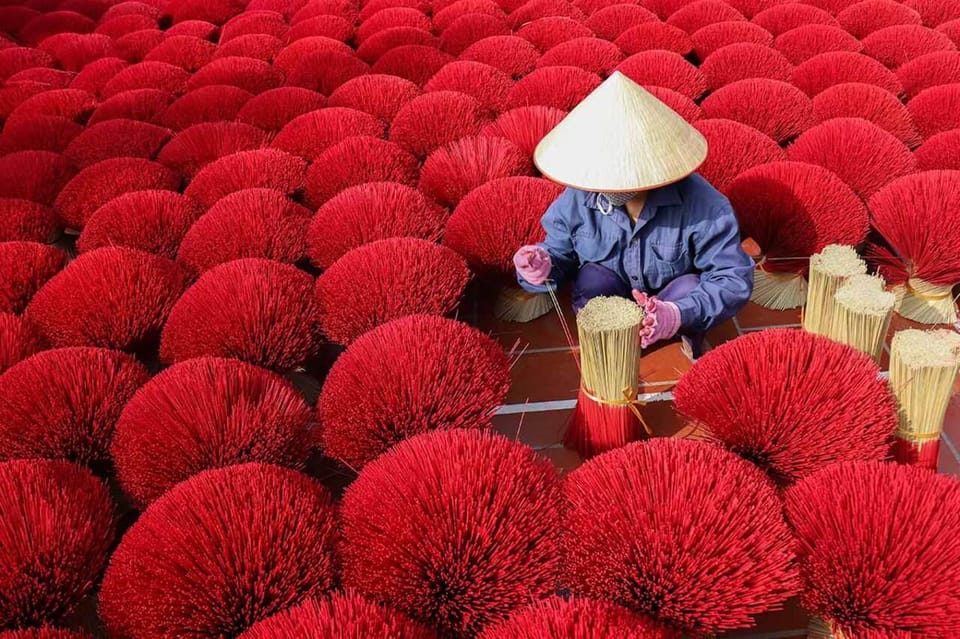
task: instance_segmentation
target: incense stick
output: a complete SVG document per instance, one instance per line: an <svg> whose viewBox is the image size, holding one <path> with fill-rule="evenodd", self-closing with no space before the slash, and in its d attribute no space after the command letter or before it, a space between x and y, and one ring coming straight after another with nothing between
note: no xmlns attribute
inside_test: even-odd
<svg viewBox="0 0 960 639"><path fill-rule="evenodd" d="M953 286L935 285L916 278L911 278L902 286L897 289L898 298L897 311L901 316L923 324L954 324L958 319L956 299L953 295Z"/></svg>
<svg viewBox="0 0 960 639"><path fill-rule="evenodd" d="M850 276L839 288L834 297L833 319L830 324L827 336L837 341L851 346L872 357L875 362L879 363L896 300L896 295L885 290L885 281L880 277L863 274Z"/></svg>
<svg viewBox="0 0 960 639"><path fill-rule="evenodd" d="M550 312L552 306L550 297L547 293L539 294L529 293L518 286L508 286L500 289L495 304L494 312L496 317L504 321L523 323L529 322L539 318Z"/></svg>
<svg viewBox="0 0 960 639"><path fill-rule="evenodd" d="M635 404L638 384L640 352L640 330L644 312L634 301L616 297L598 297L589 301L576 317L580 348L581 386L577 405L565 441L585 458L622 445L641 437L643 423Z"/></svg>
<svg viewBox="0 0 960 639"><path fill-rule="evenodd" d="M807 639L845 639L843 632L834 628L829 624L818 618L814 617L809 620Z"/></svg>
<svg viewBox="0 0 960 639"><path fill-rule="evenodd" d="M809 280L805 307L803 314L803 328L809 332L826 336L830 334L830 323L834 315L834 296L843 282L850 276L866 273L866 264L859 256L853 247L841 245L827 245L821 252L810 257Z"/></svg>
<svg viewBox="0 0 960 639"><path fill-rule="evenodd" d="M936 469L940 437L946 412L960 367L960 334L947 330L924 331L909 329L897 333L891 342L890 383L899 404L900 423L894 452L897 460Z"/></svg>
<svg viewBox="0 0 960 639"><path fill-rule="evenodd" d="M807 295L807 282L802 273L792 272L771 272L763 269L759 264L754 271L754 287L751 296L751 301L766 308L774 310L786 310L801 307L806 299Z"/></svg>

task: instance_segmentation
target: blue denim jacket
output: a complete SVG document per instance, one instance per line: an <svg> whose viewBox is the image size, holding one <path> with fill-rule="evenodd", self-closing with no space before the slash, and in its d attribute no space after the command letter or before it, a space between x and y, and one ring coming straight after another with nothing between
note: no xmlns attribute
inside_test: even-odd
<svg viewBox="0 0 960 639"><path fill-rule="evenodd" d="M614 207L609 216L601 213L596 194L568 188L552 203L541 220L548 237L540 245L551 255L553 268L549 278L559 285L574 276L583 263L597 263L617 273L635 289L655 294L676 277L690 273L700 274L700 286L677 303L681 314L681 328L691 331L704 331L736 314L750 298L753 285L753 261L741 248L738 224L729 201L703 178L695 174L679 182L651 191L637 222L633 225L624 207ZM518 276L520 286L531 293L546 292L546 285L532 285Z"/></svg>

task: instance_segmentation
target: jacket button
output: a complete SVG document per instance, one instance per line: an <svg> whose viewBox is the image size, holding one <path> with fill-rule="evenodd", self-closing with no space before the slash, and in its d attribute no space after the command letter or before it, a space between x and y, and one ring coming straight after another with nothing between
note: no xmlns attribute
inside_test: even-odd
<svg viewBox="0 0 960 639"><path fill-rule="evenodd" d="M632 280L637 281L638 279L638 277L636 276L632 276L631 278Z"/></svg>

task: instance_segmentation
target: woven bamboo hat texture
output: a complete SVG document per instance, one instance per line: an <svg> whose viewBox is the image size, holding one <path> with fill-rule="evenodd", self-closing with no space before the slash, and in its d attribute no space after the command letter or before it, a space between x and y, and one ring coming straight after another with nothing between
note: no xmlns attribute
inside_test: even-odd
<svg viewBox="0 0 960 639"><path fill-rule="evenodd" d="M544 176L558 183L584 191L615 193L647 190L677 182L697 170L707 156L707 141L699 132L665 104L621 73L617 71L592 92L541 140L534 153L534 162Z"/></svg>

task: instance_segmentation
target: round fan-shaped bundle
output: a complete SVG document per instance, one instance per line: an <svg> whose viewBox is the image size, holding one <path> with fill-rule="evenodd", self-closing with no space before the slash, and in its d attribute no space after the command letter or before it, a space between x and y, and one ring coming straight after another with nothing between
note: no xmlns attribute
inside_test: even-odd
<svg viewBox="0 0 960 639"><path fill-rule="evenodd" d="M103 20L95 29L95 33L105 35L117 41L130 34L140 31L157 30L159 15L148 15L144 13L127 13L129 14L111 16Z"/></svg>
<svg viewBox="0 0 960 639"><path fill-rule="evenodd" d="M917 127L924 138L928 138L938 133L960 128L960 83L955 83L928 88L921 92L909 101L907 107Z"/></svg>
<svg viewBox="0 0 960 639"><path fill-rule="evenodd" d="M714 92L701 103L704 117L729 119L751 126L778 142L783 143L799 135L814 124L814 109L808 96L788 83L768 79L756 78L731 83Z"/></svg>
<svg viewBox="0 0 960 639"><path fill-rule="evenodd" d="M653 86L647 86L643 88L673 110L685 120L692 123L702 117L701 109L693 100L686 96L668 88Z"/></svg>
<svg viewBox="0 0 960 639"><path fill-rule="evenodd" d="M556 45L543 54L537 62L537 67L564 66L570 66L579 68L602 77L608 76L624 60L624 54L618 45L596 37L589 38L577 38Z"/></svg>
<svg viewBox="0 0 960 639"><path fill-rule="evenodd" d="M498 4L492 0L457 0L446 4L443 8L439 8L440 3L435 3L432 24L433 28L442 33L445 29L462 16L472 14L484 14L503 18L507 15Z"/></svg>
<svg viewBox="0 0 960 639"><path fill-rule="evenodd" d="M78 122L82 122L92 113L97 103L96 97L87 91L71 88L47 90L28 97L13 108L7 119L11 122L25 116L49 115L62 117Z"/></svg>
<svg viewBox="0 0 960 639"><path fill-rule="evenodd" d="M307 232L307 252L312 262L321 269L326 269L351 249L375 241L392 237L414 237L434 241L439 240L447 219L446 212L424 196L422 192L409 186L392 182L372 182L349 187L336 195L319 208Z"/></svg>
<svg viewBox="0 0 960 639"><path fill-rule="evenodd" d="M807 94L811 98L834 85L845 83L858 82L876 85L896 95L903 93L903 85L897 75L875 60L862 54L843 51L835 51L817 55L796 66L790 76L789 81Z"/></svg>
<svg viewBox="0 0 960 639"><path fill-rule="evenodd" d="M71 33L84 34L92 32L97 24L92 19L73 11L63 10L54 10L35 17L18 30L18 36L19 40L32 46L37 45L50 36L62 33Z"/></svg>
<svg viewBox="0 0 960 639"><path fill-rule="evenodd" d="M372 115L349 108L337 107L328 107L299 116L288 123L273 140L272 147L298 155L308 160L315 159L325 150L349 137L361 135L375 137L383 137L385 124Z"/></svg>
<svg viewBox="0 0 960 639"><path fill-rule="evenodd" d="M475 271L496 276L507 276L514 272L512 257L517 247L542 241L545 233L540 222L549 205L563 192L563 187L543 179L528 177L511 177L494 180L473 190L462 199L448 222L444 235L444 243L464 257ZM503 206L508 201L511 206Z"/></svg>
<svg viewBox="0 0 960 639"><path fill-rule="evenodd" d="M429 32L433 26L431 19L422 12L410 7L395 7L380 10L370 16L359 25L355 38L358 45L362 45L364 41L378 33L387 29L397 27L407 27ZM442 27L437 26L438 30L442 31Z"/></svg>
<svg viewBox="0 0 960 639"><path fill-rule="evenodd" d="M774 41L772 34L762 27L750 22L734 21L720 22L702 27L691 35L694 51L699 59L703 60L713 52L728 45L740 43L751 43L763 46L772 46Z"/></svg>
<svg viewBox="0 0 960 639"><path fill-rule="evenodd" d="M105 160L124 157L152 159L171 136L172 132L165 128L151 124L127 119L114 119L90 126L72 140L63 152L63 156L78 168L84 168Z"/></svg>
<svg viewBox="0 0 960 639"><path fill-rule="evenodd" d="M721 48L710 54L700 67L709 89L715 90L739 80L754 78L764 78L786 82L789 82L794 67L784 55L775 49L751 43L735 43Z"/></svg>
<svg viewBox="0 0 960 639"><path fill-rule="evenodd" d="M0 312L21 313L38 290L64 267L68 256L54 246L31 241L0 242Z"/></svg>
<svg viewBox="0 0 960 639"><path fill-rule="evenodd" d="M38 115L34 116L22 116L4 126L0 141L0 153L6 154L18 151L33 150L62 152L72 140L84 130L83 126L66 118L57 116Z"/></svg>
<svg viewBox="0 0 960 639"><path fill-rule="evenodd" d="M762 266L768 271L805 271L807 257L822 250L824 246L834 243L855 246L864 240L869 226L866 209L855 193L836 175L819 166L796 162L777 162L748 169L731 183L726 192L737 214L743 236L754 240L767 260Z"/></svg>
<svg viewBox="0 0 960 639"><path fill-rule="evenodd" d="M107 487L88 471L65 461L48 461L34 459L0 462L0 522L0 561L5 565L0 580L0 627L11 628L65 622L89 593L103 569L114 535L114 509ZM23 630L23 638L59 639L57 633L40 631L34 636Z"/></svg>
<svg viewBox="0 0 960 639"><path fill-rule="evenodd" d="M117 157L101 161L84 168L63 187L56 199L54 206L62 220L71 228L82 229L91 215L102 206L111 200L125 193L143 190L179 190L181 179L166 167L156 162L142 158Z"/></svg>
<svg viewBox="0 0 960 639"><path fill-rule="evenodd" d="M43 626L45 627L17 630L0 631L0 639L91 639L91 637L85 633L70 630L58 629L48 626Z"/></svg>
<svg viewBox="0 0 960 639"><path fill-rule="evenodd" d="M512 108L528 106L540 106L569 111L600 85L601 79L597 75L576 67L543 67L535 70L518 81L511 90L509 103Z"/></svg>
<svg viewBox="0 0 960 639"><path fill-rule="evenodd" d="M263 92L247 101L237 114L237 119L241 122L251 125L270 133L276 133L292 120L299 116L325 107L327 102L324 96L314 91L298 87L281 87Z"/></svg>
<svg viewBox="0 0 960 639"><path fill-rule="evenodd" d="M173 94L155 89L138 89L120 93L100 103L91 115L88 121L88 126L112 119L128 119L157 124L162 122L163 115L174 99Z"/></svg>
<svg viewBox="0 0 960 639"><path fill-rule="evenodd" d="M405 615L387 607L377 604L354 593L335 593L328 599L323 600L311 598L294 607L272 616L256 624L249 630L241 635L239 639L292 639L296 638L353 636L360 637L381 637L393 639L435 639L436 635L434 631L412 620Z"/></svg>
<svg viewBox="0 0 960 639"><path fill-rule="evenodd" d="M498 16L479 14L469 14L459 17L445 29L441 35L440 40L442 50L453 55L458 55L475 43L489 37L510 35L510 27L508 21Z"/></svg>
<svg viewBox="0 0 960 639"><path fill-rule="evenodd" d="M304 258L305 248L304 234L312 215L310 210L289 200L283 193L270 189L255 188L231 193L218 201L192 225L184 237L177 254L177 261L198 275L220 264L242 258L262 258L293 264Z"/></svg>
<svg viewBox="0 0 960 639"><path fill-rule="evenodd" d="M693 42L688 34L679 28L660 22L645 22L624 31L615 41L616 46L629 56L646 50L665 50L674 52L682 56L688 56L693 50Z"/></svg>
<svg viewBox="0 0 960 639"><path fill-rule="evenodd" d="M201 169L193 179L185 191L186 195L194 199L205 207L210 207L223 197L231 193L250 188L269 188L290 195L303 189L306 172L306 163L303 158L275 149L259 149L240 152L225 156Z"/></svg>
<svg viewBox="0 0 960 639"><path fill-rule="evenodd" d="M31 81L29 82L16 83L0 88L0 121L7 119L12 112L21 104L28 99L33 96L49 90L51 88L40 82Z"/></svg>
<svg viewBox="0 0 960 639"><path fill-rule="evenodd" d="M346 82L369 73L370 67L363 61L351 53L329 50L312 53L302 59L289 73L287 77L287 84L317 91L325 95L329 95Z"/></svg>
<svg viewBox="0 0 960 639"><path fill-rule="evenodd" d="M330 106L350 108L370 114L387 123L391 122L400 108L422 93L421 89L409 80L391 75L371 74L352 79L339 86L330 96Z"/></svg>
<svg viewBox="0 0 960 639"><path fill-rule="evenodd" d="M266 10L253 10L248 7L243 13L235 16L223 25L220 36L220 45L242 36L252 34L265 34L280 38L286 34L288 26L284 16L278 12Z"/></svg>
<svg viewBox="0 0 960 639"><path fill-rule="evenodd" d="M510 90L514 84L511 78L496 68L478 62L456 61L441 68L424 86L424 90L429 92L440 91L451 91L466 94L478 100L485 109L495 113L503 111L507 107Z"/></svg>
<svg viewBox="0 0 960 639"><path fill-rule="evenodd" d="M356 54L359 59L368 64L373 64L388 51L401 46L412 45L439 47L439 41L430 31L414 27L402 26L394 26L377 32L363 41L357 49Z"/></svg>
<svg viewBox="0 0 960 639"><path fill-rule="evenodd" d="M700 359L681 379L674 392L677 410L700 426L710 438L765 470L773 479L782 484L794 483L832 462L882 459L887 456L890 440L898 422L896 402L886 382L878 377L879 369L870 357L848 346L800 330L780 329L749 334L715 349ZM722 387L715 380L728 380Z"/></svg>
<svg viewBox="0 0 960 639"><path fill-rule="evenodd" d="M30 150L11 153L0 157L0 197L26 200L46 206L52 205L63 187L68 183L75 173L75 169L71 167L68 161L59 154L47 151L36 151Z"/></svg>
<svg viewBox="0 0 960 639"><path fill-rule="evenodd" d="M877 463L836 464L801 481L786 494L786 512L798 538L799 567L805 588L802 597L805 607L818 616L835 632L842 632L844 636L953 636L960 632L958 548L953 539L960 528L960 485L955 478L932 473L923 468Z"/></svg>
<svg viewBox="0 0 960 639"><path fill-rule="evenodd" d="M372 182L392 182L412 186L416 186L420 171L419 162L413 155L396 143L366 136L357 136L347 138L322 152L309 167L306 180L306 201L313 208L318 208L332 197L351 186Z"/></svg>
<svg viewBox="0 0 960 639"><path fill-rule="evenodd" d="M150 88L164 91L176 95L182 95L186 90L186 84L191 75L179 67L163 62L141 62L124 68L113 75L111 79L105 83L100 93L101 97L106 99L125 91Z"/></svg>
<svg viewBox="0 0 960 639"><path fill-rule="evenodd" d="M119 58L102 58L87 65L74 79L71 84L71 88L89 92L103 98L103 90L107 83L113 79L120 71L129 67L131 63Z"/></svg>
<svg viewBox="0 0 960 639"><path fill-rule="evenodd" d="M883 28L896 25L920 25L922 21L921 16L915 11L895 0L863 0L846 8L837 15L837 19L842 27L855 37L862 39L874 32Z"/></svg>
<svg viewBox="0 0 960 639"><path fill-rule="evenodd" d="M191 73L195 72L213 60L218 48L215 44L205 39L193 36L172 36L164 39L161 43L150 50L144 57L144 61L151 61L162 62L179 67Z"/></svg>
<svg viewBox="0 0 960 639"><path fill-rule="evenodd" d="M836 118L862 118L893 135L911 149L920 143L920 136L909 111L897 97L882 88L870 84L854 83L844 83L829 88L817 95L813 101L814 116L817 121L824 122Z"/></svg>
<svg viewBox="0 0 960 639"><path fill-rule="evenodd" d="M350 41L354 34L354 27L351 21L341 16L329 15L321 15L316 17L298 22L287 33L286 40L290 42L305 38L316 37L323 37L344 42Z"/></svg>
<svg viewBox="0 0 960 639"><path fill-rule="evenodd" d="M960 8L948 0L906 0L905 5L910 8L918 12L922 17L924 24L933 27L938 26L948 21L960 19Z"/></svg>
<svg viewBox="0 0 960 639"><path fill-rule="evenodd" d="M935 30L917 25L896 25L877 30L863 39L864 52L890 68L896 68L924 54L939 51L956 51L957 47L947 35Z"/></svg>
<svg viewBox="0 0 960 639"><path fill-rule="evenodd" d="M56 239L62 229L56 216L52 209L27 200L11 198L0 198L0 242L17 241L22 241L46 243Z"/></svg>
<svg viewBox="0 0 960 639"><path fill-rule="evenodd" d="M380 11L387 8L403 7L415 9L425 14L442 10L444 7L442 2L432 3L427 0L367 0L357 13L355 4L349 1L343 1L341 5L344 5L349 8L339 11L338 14L344 11L355 13L355 18L361 23Z"/></svg>
<svg viewBox="0 0 960 639"><path fill-rule="evenodd" d="M226 57L213 60L192 75L186 85L188 90L195 90L202 87L213 85L227 85L240 88L255 95L282 85L284 80L283 73L276 69L266 62L249 58L237 57Z"/></svg>
<svg viewBox="0 0 960 639"><path fill-rule="evenodd" d="M68 88L72 81L74 74L69 72L57 69L41 68L35 68L22 71L10 77L7 81L8 84L18 84L26 82L33 82L45 84L51 89L64 89Z"/></svg>
<svg viewBox="0 0 960 639"><path fill-rule="evenodd" d="M335 363L325 381L318 404L318 419L321 425L320 439L325 454L359 470L394 445L415 435L432 431L458 428L485 429L490 427L492 414L504 400L510 384L510 363L502 347L490 338L461 322L429 315L412 315L384 324L359 337ZM374 380L369 377L370 370L380 371Z"/></svg>
<svg viewBox="0 0 960 639"><path fill-rule="evenodd" d="M505 621L490 626L480 635L480 639L526 639L530 637L538 637L542 639L592 639L599 636L608 639L675 639L677 633L623 607L598 599L577 598L565 600L558 597L550 597L516 611Z"/></svg>
<svg viewBox="0 0 960 639"><path fill-rule="evenodd" d="M66 268L47 282L34 296L24 313L41 328L54 347L86 345L135 351L152 347L174 303L189 282L186 272L170 260L136 250L122 247L104 247L81 255L69 263Z"/></svg>
<svg viewBox="0 0 960 639"><path fill-rule="evenodd" d="M897 69L896 75L903 86L905 94L911 99L927 88L949 84L960 83L960 51L940 51L922 55L904 64Z"/></svg>
<svg viewBox="0 0 960 639"><path fill-rule="evenodd" d="M38 352L46 349L46 342L39 330L33 323L21 316L3 312L0 316L0 375L15 364Z"/></svg>
<svg viewBox="0 0 960 639"><path fill-rule="evenodd" d="M762 27L775 36L779 35L800 26L811 24L820 24L830 26L840 26L836 19L829 13L823 9L807 3L784 3L769 7L758 13L752 18L752 22Z"/></svg>
<svg viewBox="0 0 960 639"><path fill-rule="evenodd" d="M416 156L422 158L441 146L468 136L475 135L489 122L490 114L477 99L464 94L452 91L437 91L424 94L410 101L397 112L390 130L390 139L411 151Z"/></svg>
<svg viewBox="0 0 960 639"><path fill-rule="evenodd" d="M707 159L697 171L720 191L725 191L736 177L752 167L786 159L786 154L774 140L752 127L733 120L721 119L704 119L695 121L694 125L708 141L709 149Z"/></svg>
<svg viewBox="0 0 960 639"><path fill-rule="evenodd" d="M347 489L342 506L344 584L370 597L386 603L444 632L473 636L488 623L502 620L514 609L553 592L559 560L560 488L551 463L527 447L497 434L458 429L421 435L401 443L365 467L356 481Z"/></svg>
<svg viewBox="0 0 960 639"><path fill-rule="evenodd" d="M142 62L148 53L162 44L166 37L165 33L154 26L147 29L132 32L114 40L120 57L133 62Z"/></svg>
<svg viewBox="0 0 960 639"><path fill-rule="evenodd" d="M314 53L327 52L334 52L355 56L353 50L345 43L329 37L319 36L310 36L292 41L277 54L273 64L274 68L278 69L286 75L290 74L302 61Z"/></svg>
<svg viewBox="0 0 960 639"><path fill-rule="evenodd" d="M446 53L435 47L424 45L405 45L391 50L379 58L371 69L374 74L393 75L410 81L421 86L441 68L455 59L452 55Z"/></svg>
<svg viewBox="0 0 960 639"><path fill-rule="evenodd" d="M185 176L192 177L206 165L224 156L239 152L261 148L266 144L267 134L254 126L237 122L219 121L196 124L175 135L161 150L157 157L157 161Z"/></svg>
<svg viewBox="0 0 960 639"><path fill-rule="evenodd" d="M247 34L234 39L229 42L218 47L215 58L228 57L249 57L267 62L271 62L274 58L284 47L284 42L278 38L265 34Z"/></svg>
<svg viewBox="0 0 960 639"><path fill-rule="evenodd" d="M789 160L804 162L821 166L830 170L842 179L861 197L867 198L895 178L916 171L916 163L908 148L896 137L871 123L859 118L837 118L815 126L800 136L788 150Z"/></svg>
<svg viewBox="0 0 960 639"><path fill-rule="evenodd" d="M108 36L101 34L63 33L47 37L40 43L38 48L52 55L63 69L72 72L79 72L89 63L101 58L114 57L116 53L113 40Z"/></svg>
<svg viewBox="0 0 960 639"><path fill-rule="evenodd" d="M54 67L56 62L52 55L42 50L28 47L17 46L0 50L0 80L5 81L11 76L23 70L38 67Z"/></svg>
<svg viewBox="0 0 960 639"><path fill-rule="evenodd" d="M790 532L783 518L780 499L770 481L756 467L711 444L680 439L658 439L637 443L597 456L569 475L565 481L566 511L564 540L567 554L566 582L575 594L609 600L692 634L710 634L754 625L753 615L779 608L785 599L796 592ZM638 477L643 477L643 490L637 490Z"/></svg>
<svg viewBox="0 0 960 639"><path fill-rule="evenodd" d="M707 81L702 71L677 54L669 51L654 50L641 52L628 57L617 69L638 84L646 86L651 85L673 90L695 100L700 98L707 90Z"/></svg>
<svg viewBox="0 0 960 639"><path fill-rule="evenodd" d="M529 174L532 169L530 158L510 141L501 137L485 135L465 138L436 150L428 157L423 166L419 186L422 191L442 206L453 209L471 191L495 179Z"/></svg>
<svg viewBox="0 0 960 639"><path fill-rule="evenodd" d="M186 20L181 22L174 24L165 31L166 36L169 37L184 35L192 36L211 40L215 39L218 31L218 26L207 21L203 20Z"/></svg>
<svg viewBox="0 0 960 639"><path fill-rule="evenodd" d="M597 37L613 42L626 31L640 24L658 21L655 15L643 7L636 4L626 3L617 3L596 11L583 23Z"/></svg>
<svg viewBox="0 0 960 639"><path fill-rule="evenodd" d="M541 52L529 41L514 35L504 35L502 36L492 36L476 41L460 54L459 59L484 63L500 70L516 80L534 70Z"/></svg>
<svg viewBox="0 0 960 639"><path fill-rule="evenodd" d="M837 51L861 52L864 47L862 43L842 28L826 25L816 24L812 25L803 25L779 35L775 40L774 47L794 64L799 64L822 53Z"/></svg>
<svg viewBox="0 0 960 639"><path fill-rule="evenodd" d="M12 366L0 378L0 459L25 458L67 459L83 464L98 464L106 461L116 422L124 405L139 387L149 379L147 370L129 355L104 349L84 347L75 347L42 351Z"/></svg>
<svg viewBox="0 0 960 639"><path fill-rule="evenodd" d="M960 18L946 22L937 27L937 31L946 34L956 44L960 47Z"/></svg>
<svg viewBox="0 0 960 639"><path fill-rule="evenodd" d="M319 321L326 336L333 342L346 345L373 328L392 320L414 314L446 315L458 306L470 276L466 263L452 250L421 239L409 237L393 237L362 245L346 253L318 278L316 285L316 298L319 309Z"/></svg>
<svg viewBox="0 0 960 639"><path fill-rule="evenodd" d="M160 352L161 361L172 363L203 356L237 358L266 368L285 371L301 366L316 353L319 346L318 310L313 293L313 280L309 275L289 265L263 259L247 258L218 265L205 272L191 288L177 301L163 330Z"/></svg>
<svg viewBox="0 0 960 639"><path fill-rule="evenodd" d="M333 588L336 578L334 551L337 527L331 496L322 485L299 472L267 464L251 463L205 471L177 485L153 503L127 532L111 558L99 597L99 612L110 636L159 637L237 636L257 622L312 596L321 596Z"/></svg>
<svg viewBox="0 0 960 639"><path fill-rule="evenodd" d="M254 461L298 469L303 468L310 453L309 427L313 412L293 387L278 375L238 360L200 357L177 364L160 373L139 390L124 408L117 423L111 451L118 478L125 492L139 508L145 507L178 483L205 470Z"/></svg>
<svg viewBox="0 0 960 639"><path fill-rule="evenodd" d="M232 17L242 12L245 4L242 0L170 0L163 11L164 15L169 16L174 24L186 21L201 20L217 25L223 25Z"/></svg>
<svg viewBox="0 0 960 639"><path fill-rule="evenodd" d="M240 110L252 97L251 93L243 89L228 85L207 85L190 91L172 103L163 114L161 123L176 131L181 131L191 126L205 122L231 121L235 119Z"/></svg>
<svg viewBox="0 0 960 639"><path fill-rule="evenodd" d="M117 197L98 209L90 218L77 241L77 250L82 253L109 246L124 246L174 260L181 241L190 227L202 215L203 210L188 198L172 191L147 190L128 193Z"/></svg>
<svg viewBox="0 0 960 639"><path fill-rule="evenodd" d="M920 171L941 170L960 170L960 154L956 153L960 139L960 128L930 136L915 152L915 157Z"/></svg>
<svg viewBox="0 0 960 639"><path fill-rule="evenodd" d="M738 11L722 0L694 0L671 14L666 22L681 29L690 35L703 27L720 22L745 20L744 16Z"/></svg>
<svg viewBox="0 0 960 639"><path fill-rule="evenodd" d="M511 26L515 28L541 18L554 17L565 17L582 22L585 17L581 10L571 3L560 0L528 0L524 2L517 0L518 6L509 11L509 18Z"/></svg>

